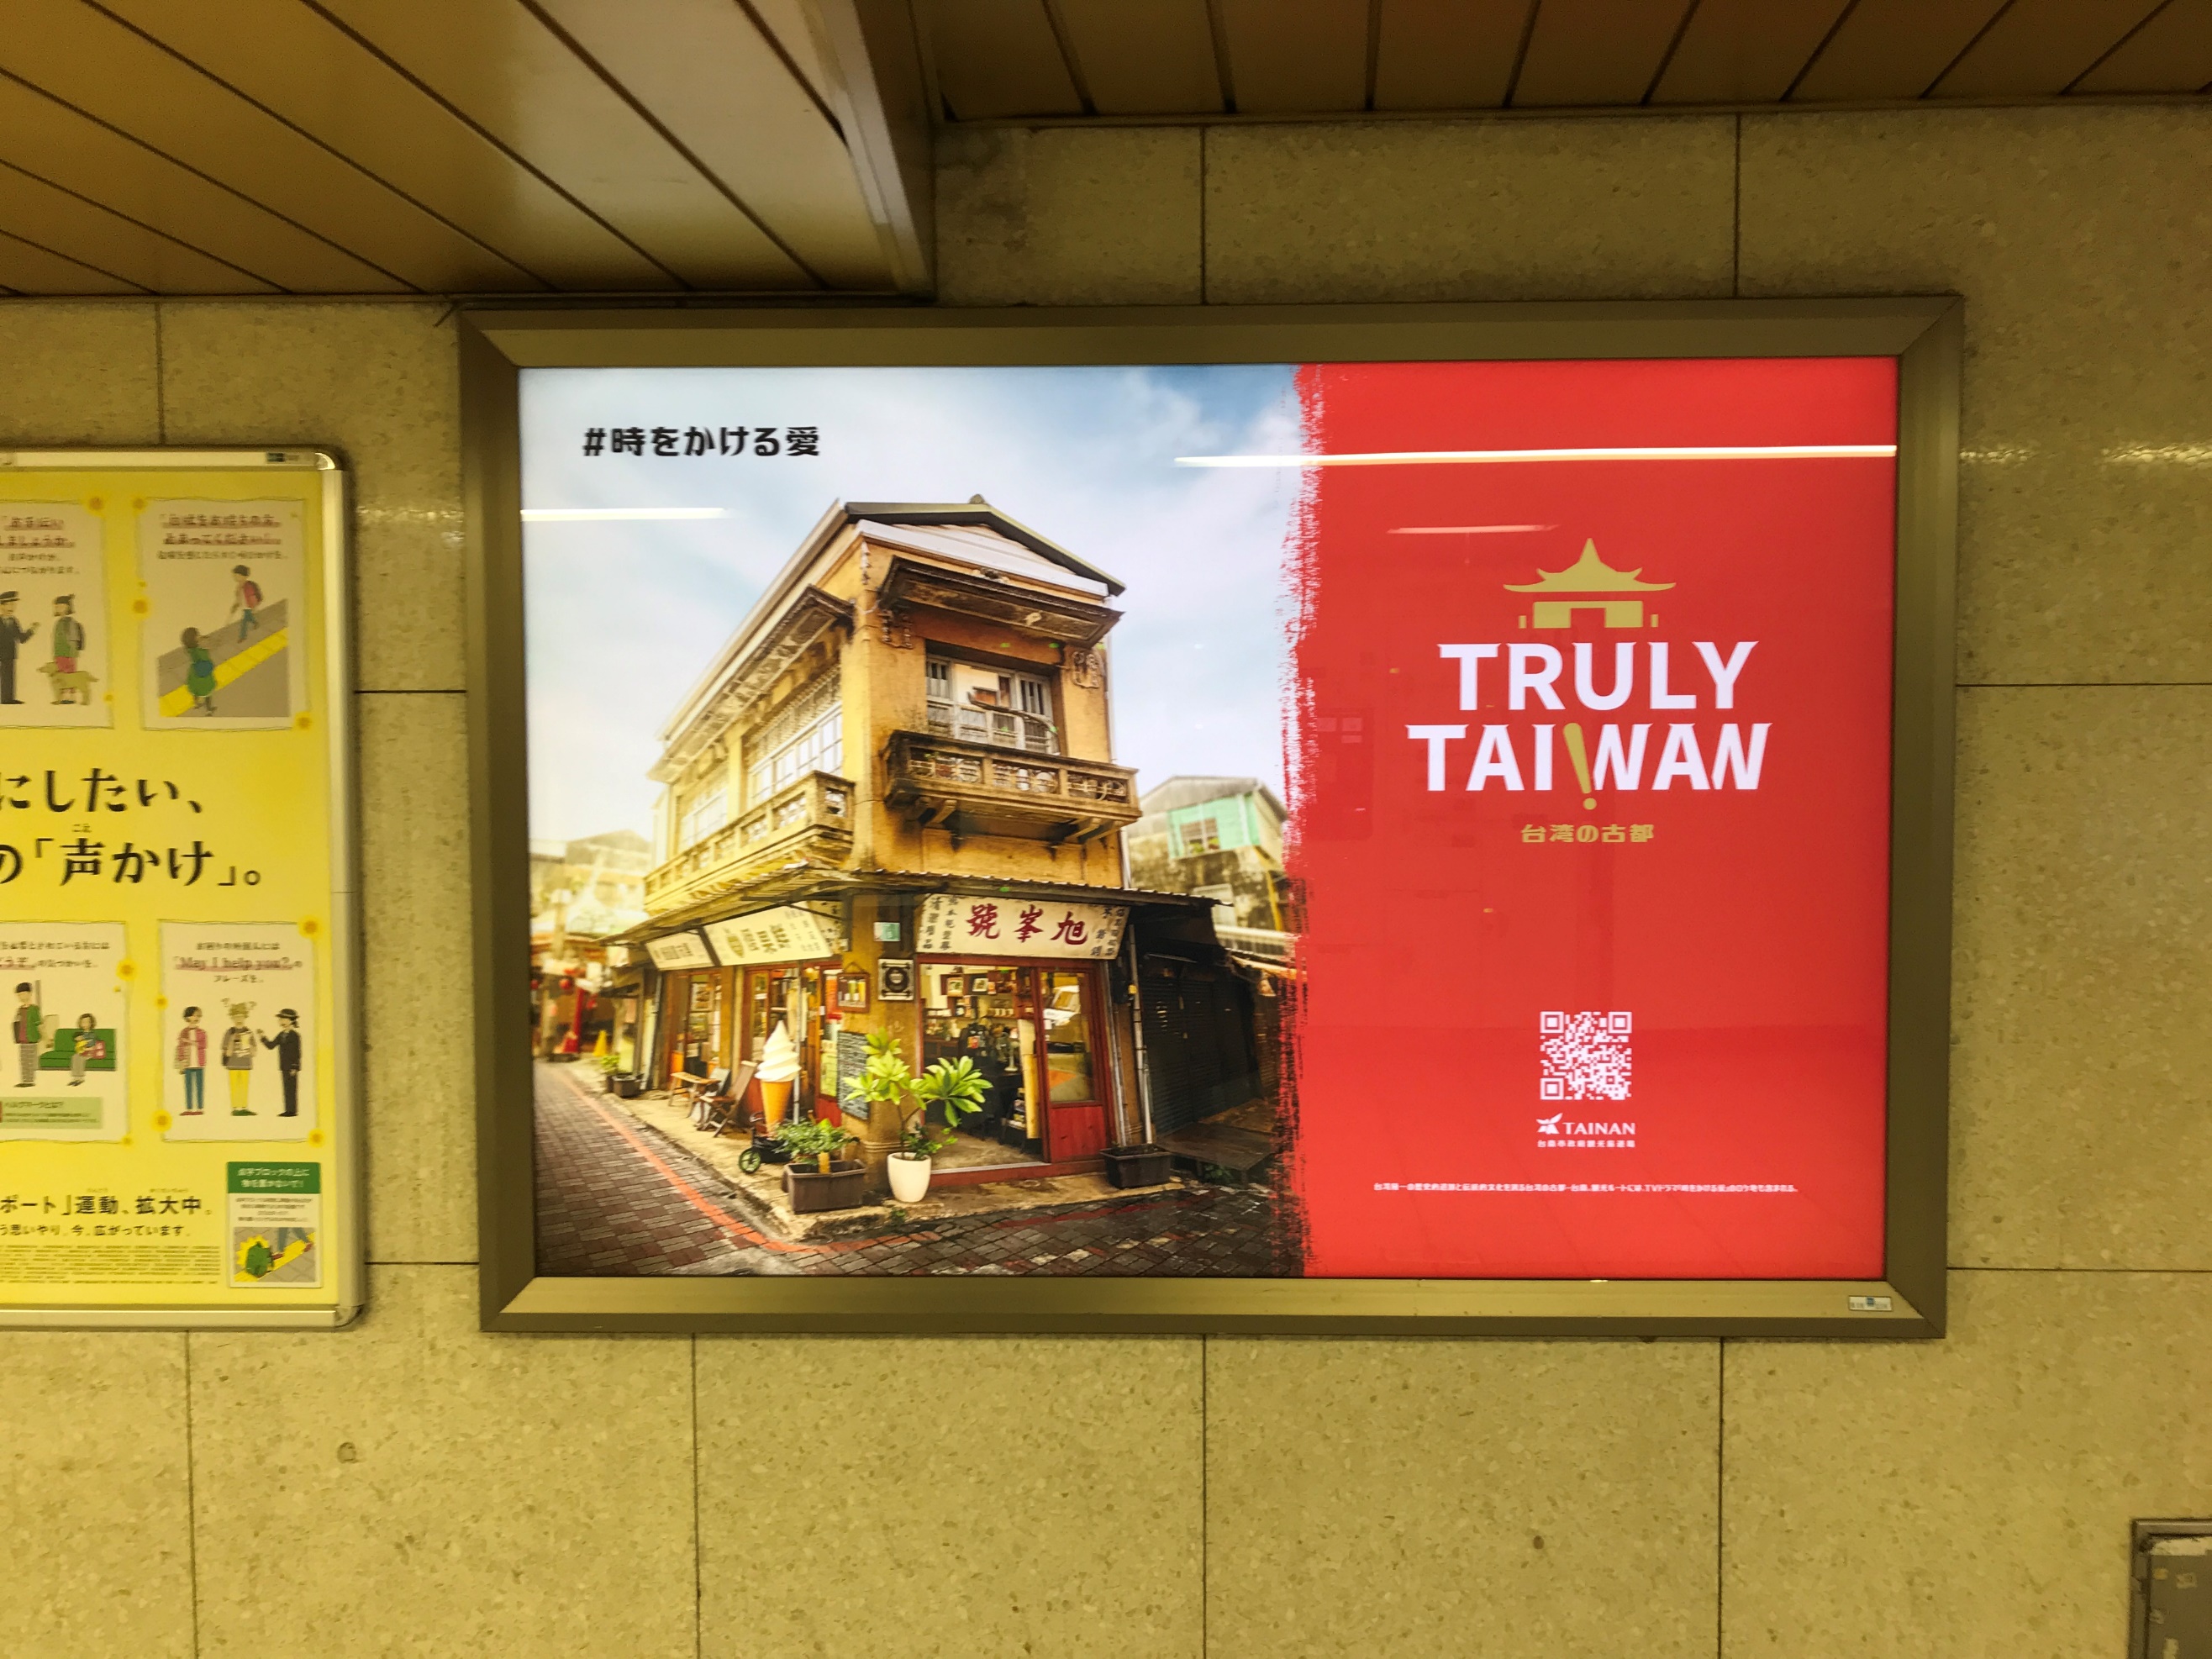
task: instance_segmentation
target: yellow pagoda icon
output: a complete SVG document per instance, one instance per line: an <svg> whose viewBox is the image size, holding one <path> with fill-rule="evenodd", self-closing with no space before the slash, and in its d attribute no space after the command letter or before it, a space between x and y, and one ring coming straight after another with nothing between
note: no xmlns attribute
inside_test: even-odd
<svg viewBox="0 0 2212 1659"><path fill-rule="evenodd" d="M1638 580L1641 569L1618 571L1607 565L1596 553L1594 540L1586 540L1577 561L1568 568L1557 572L1540 570L1540 581L1525 585L1506 585L1507 591L1551 595L1609 595L1658 592L1673 588L1674 583L1651 584ZM1606 629L1646 627L1644 603L1640 599L1595 598L1578 599L1547 598L1536 600L1521 620L1522 626L1540 629L1568 629L1576 610L1599 610ZM1657 625L1656 614L1650 618L1650 625Z"/></svg>

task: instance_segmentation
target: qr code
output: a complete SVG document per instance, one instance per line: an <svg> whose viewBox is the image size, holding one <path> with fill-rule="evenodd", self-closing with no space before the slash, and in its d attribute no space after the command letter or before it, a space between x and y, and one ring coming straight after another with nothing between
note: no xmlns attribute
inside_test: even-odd
<svg viewBox="0 0 2212 1659"><path fill-rule="evenodd" d="M1632 1018L1628 1012L1551 1012L1540 1014L1540 1097L1545 1100L1627 1100L1631 1096Z"/></svg>

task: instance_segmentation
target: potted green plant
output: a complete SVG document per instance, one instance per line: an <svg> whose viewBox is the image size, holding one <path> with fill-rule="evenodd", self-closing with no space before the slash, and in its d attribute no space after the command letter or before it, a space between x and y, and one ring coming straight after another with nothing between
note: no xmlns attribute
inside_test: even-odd
<svg viewBox="0 0 2212 1659"><path fill-rule="evenodd" d="M991 1085L965 1056L937 1061L913 1081L910 1089L911 1108L901 1109L901 1150L890 1155L888 1168L894 1195L904 1202L916 1201L927 1194L932 1176L934 1156L950 1144L960 1118L978 1110ZM943 1112L942 1122L931 1121L933 1109Z"/></svg>
<svg viewBox="0 0 2212 1659"><path fill-rule="evenodd" d="M855 1138L842 1127L820 1118L787 1121L776 1128L775 1138L793 1157L784 1176L794 1214L857 1207L865 1196L865 1167L860 1162L836 1157Z"/></svg>
<svg viewBox="0 0 2212 1659"><path fill-rule="evenodd" d="M960 1117L978 1110L990 1085L967 1058L938 1060L917 1077L896 1051L896 1039L886 1032L876 1032L869 1037L869 1060L859 1082L862 1095L872 1104L887 1105L900 1115L900 1148L890 1155L887 1168L893 1199L899 1203L917 1202L927 1194L935 1155L950 1143ZM932 1121L932 1111L942 1112L942 1121Z"/></svg>

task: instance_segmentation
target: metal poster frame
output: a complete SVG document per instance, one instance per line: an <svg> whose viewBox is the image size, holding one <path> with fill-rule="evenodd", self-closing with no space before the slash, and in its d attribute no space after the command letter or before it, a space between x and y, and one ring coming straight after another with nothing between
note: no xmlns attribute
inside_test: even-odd
<svg viewBox="0 0 2212 1659"><path fill-rule="evenodd" d="M317 1087L328 1092L331 1122L321 1148L329 1171L319 1247L327 1265L326 1301L314 1305L260 1309L204 1305L0 1305L0 1328L336 1329L350 1324L365 1308L366 1291L362 1109L357 766L353 684L350 477L343 456L314 447L153 448L55 447L0 451L0 466L9 477L39 471L314 471L321 476L319 531L322 669L308 684L323 729L329 789L331 1069Z"/></svg>
<svg viewBox="0 0 2212 1659"><path fill-rule="evenodd" d="M1956 489L1963 302L1953 295L1914 298L1513 304L1069 309L776 308L471 309L461 317L464 461L471 567L470 615L482 1311L486 1328L512 1331L1044 1332L1890 1338L1941 1335L1945 1318ZM1876 1280L1243 1279L1190 1278L551 1277L536 1273L532 1173L532 1101L526 1025L528 937L519 376L522 368L1144 364L1887 356L1899 364L1884 1278Z"/></svg>

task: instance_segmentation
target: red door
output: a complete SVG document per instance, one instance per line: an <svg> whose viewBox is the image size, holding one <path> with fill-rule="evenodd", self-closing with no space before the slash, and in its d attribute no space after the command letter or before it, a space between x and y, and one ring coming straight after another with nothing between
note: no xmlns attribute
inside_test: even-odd
<svg viewBox="0 0 2212 1659"><path fill-rule="evenodd" d="M1035 1039L1038 1045L1035 1070L1043 1099L1047 1125L1046 1157L1054 1164L1097 1158L1109 1139L1109 1079L1102 1057L1095 971L1085 966L1070 966L1035 969L1032 1002L1037 1014Z"/></svg>

